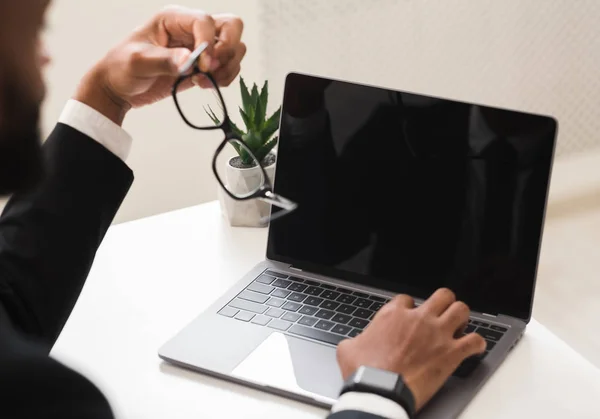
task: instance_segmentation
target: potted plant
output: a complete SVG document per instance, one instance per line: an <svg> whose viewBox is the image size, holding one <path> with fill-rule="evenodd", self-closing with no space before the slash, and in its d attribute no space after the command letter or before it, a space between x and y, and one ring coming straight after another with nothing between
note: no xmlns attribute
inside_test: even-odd
<svg viewBox="0 0 600 419"><path fill-rule="evenodd" d="M276 159L274 150L278 142L278 138L275 134L279 128L281 107L274 112L271 116L267 117L268 95L268 81L266 81L260 91L255 82L251 90L249 90L243 78L240 76L240 85L242 105L239 110L246 130L239 129L232 121L233 128L260 162L272 183L274 179ZM222 211L224 215L232 226L247 227L264 227L259 220L269 215L271 209L269 204L259 200L237 201L228 196L220 187L218 193ZM260 176L258 167L254 159L243 149L234 146L236 155L226 162L224 182L233 193L245 193L247 190L237 190L250 182L245 180ZM218 118L208 109L209 116L218 124Z"/></svg>

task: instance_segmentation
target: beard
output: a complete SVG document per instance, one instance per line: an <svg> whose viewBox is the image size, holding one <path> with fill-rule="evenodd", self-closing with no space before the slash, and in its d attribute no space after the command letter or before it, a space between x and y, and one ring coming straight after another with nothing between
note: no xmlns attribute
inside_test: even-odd
<svg viewBox="0 0 600 419"><path fill-rule="evenodd" d="M27 192L38 184L42 177L43 171L43 162L41 148L41 139L39 126L40 112L40 104L34 100L28 100L27 89L21 88L22 84L17 76L5 78L0 84L0 143L0 195L7 195L15 193Z"/></svg>

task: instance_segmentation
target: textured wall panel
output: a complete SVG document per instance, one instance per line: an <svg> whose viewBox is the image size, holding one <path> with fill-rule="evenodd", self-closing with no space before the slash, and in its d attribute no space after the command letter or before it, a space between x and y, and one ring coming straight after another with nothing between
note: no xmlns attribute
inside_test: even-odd
<svg viewBox="0 0 600 419"><path fill-rule="evenodd" d="M281 95L284 77L290 71L301 71L451 98L554 115L560 122L558 153L562 155L600 146L600 0L302 0L261 0L260 8L262 72L272 81L273 95Z"/></svg>

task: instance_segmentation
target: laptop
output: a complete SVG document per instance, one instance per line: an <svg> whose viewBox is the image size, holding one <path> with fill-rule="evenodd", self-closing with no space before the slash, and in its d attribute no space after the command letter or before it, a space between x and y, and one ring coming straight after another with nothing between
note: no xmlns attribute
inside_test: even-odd
<svg viewBox="0 0 600 419"><path fill-rule="evenodd" d="M266 256L232 288L160 348L158 355L169 363L326 408L335 404L343 382L336 361L336 345L363 332L377 311L398 293L410 294L419 305L440 287L448 287L473 310L466 332L477 332L488 341L484 355L468 359L456 370L433 400L419 413L418 418L452 418L458 416L518 342L530 320L558 122L549 116L292 72L285 81L274 192L299 203L295 211L270 223Z"/></svg>

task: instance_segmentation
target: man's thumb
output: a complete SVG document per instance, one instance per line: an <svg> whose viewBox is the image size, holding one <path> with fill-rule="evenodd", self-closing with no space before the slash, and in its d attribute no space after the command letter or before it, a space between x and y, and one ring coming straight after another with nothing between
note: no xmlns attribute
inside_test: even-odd
<svg viewBox="0 0 600 419"><path fill-rule="evenodd" d="M190 55L191 51L186 48L172 48L168 50L171 54L171 59L174 64L176 66L177 72L182 64L183 65Z"/></svg>

